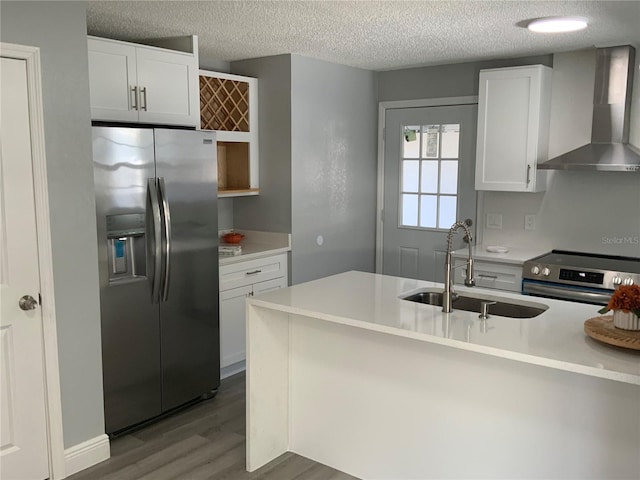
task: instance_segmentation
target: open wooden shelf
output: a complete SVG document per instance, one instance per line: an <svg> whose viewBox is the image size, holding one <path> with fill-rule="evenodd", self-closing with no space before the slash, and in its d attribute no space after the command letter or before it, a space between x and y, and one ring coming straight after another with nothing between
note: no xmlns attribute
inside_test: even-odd
<svg viewBox="0 0 640 480"><path fill-rule="evenodd" d="M247 189L232 189L218 190L218 197L228 197L243 196L258 195L260 192L259 188L249 188Z"/></svg>
<svg viewBox="0 0 640 480"><path fill-rule="evenodd" d="M249 146L249 142L224 142L218 141L217 146L218 186L219 195L227 194L227 196L240 195L244 193L259 192L258 188L251 188L250 179L250 169Z"/></svg>

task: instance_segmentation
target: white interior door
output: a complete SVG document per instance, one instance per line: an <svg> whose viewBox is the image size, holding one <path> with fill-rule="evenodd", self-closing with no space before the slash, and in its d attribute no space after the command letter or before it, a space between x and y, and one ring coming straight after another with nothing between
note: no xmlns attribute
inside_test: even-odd
<svg viewBox="0 0 640 480"><path fill-rule="evenodd" d="M1 139L0 162L0 397L0 467L3 478L15 480L22 479L37 480L49 477L46 428L42 323L41 309L38 303L40 287L32 167L26 61L2 57L1 62Z"/></svg>
<svg viewBox="0 0 640 480"><path fill-rule="evenodd" d="M385 122L383 230L382 249L382 273L391 275L443 282L444 255L448 230L458 220L470 219L473 223L472 232L475 228L476 204L476 193L474 188L477 105L457 105L414 108L387 109ZM462 236L457 236L454 244L456 248L463 247Z"/></svg>

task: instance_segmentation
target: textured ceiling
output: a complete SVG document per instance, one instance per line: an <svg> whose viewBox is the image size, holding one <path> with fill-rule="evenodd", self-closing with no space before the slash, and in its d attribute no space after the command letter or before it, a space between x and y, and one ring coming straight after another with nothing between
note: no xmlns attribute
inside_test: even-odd
<svg viewBox="0 0 640 480"><path fill-rule="evenodd" d="M239 0L235 1L89 1L87 9L88 34L130 41L152 38L198 34L201 65L288 53L292 53L371 70L381 70L488 59L553 53L597 46L607 46L630 43L640 46L640 0L628 1L302 1ZM553 15L580 15L588 18L591 26L579 32L550 35L535 34L522 27L525 20Z"/></svg>

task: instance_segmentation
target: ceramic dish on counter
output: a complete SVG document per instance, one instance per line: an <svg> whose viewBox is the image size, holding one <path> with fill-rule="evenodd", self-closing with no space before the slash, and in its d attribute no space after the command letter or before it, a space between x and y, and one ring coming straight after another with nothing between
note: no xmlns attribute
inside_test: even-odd
<svg viewBox="0 0 640 480"><path fill-rule="evenodd" d="M239 244L244 237L244 235L240 233L234 232L230 232L221 236L221 238L224 243L231 244Z"/></svg>
<svg viewBox="0 0 640 480"><path fill-rule="evenodd" d="M486 251L492 253L507 253L509 252L509 248L505 246L495 245L488 245L490 246L486 246Z"/></svg>

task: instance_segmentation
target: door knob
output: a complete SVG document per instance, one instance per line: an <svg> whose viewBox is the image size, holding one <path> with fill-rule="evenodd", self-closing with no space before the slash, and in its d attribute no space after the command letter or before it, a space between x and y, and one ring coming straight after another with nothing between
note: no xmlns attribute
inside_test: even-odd
<svg viewBox="0 0 640 480"><path fill-rule="evenodd" d="M38 301L34 299L31 295L25 295L19 299L19 306L23 311L33 310L37 307L38 303Z"/></svg>

